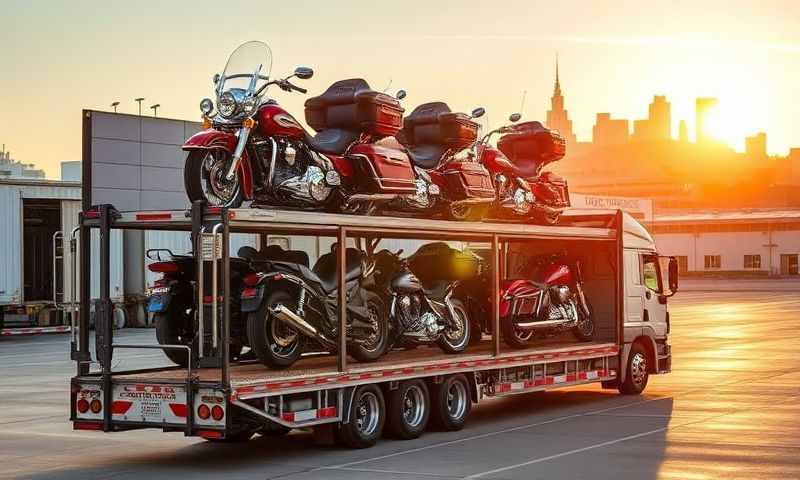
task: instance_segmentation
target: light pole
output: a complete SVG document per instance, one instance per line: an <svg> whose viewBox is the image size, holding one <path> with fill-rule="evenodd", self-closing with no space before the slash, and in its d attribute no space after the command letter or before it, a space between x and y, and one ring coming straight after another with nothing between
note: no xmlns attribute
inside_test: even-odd
<svg viewBox="0 0 800 480"><path fill-rule="evenodd" d="M142 102L145 98L144 97L140 97L140 98L133 99L138 103L138 113L140 117L141 115L141 106Z"/></svg>
<svg viewBox="0 0 800 480"><path fill-rule="evenodd" d="M116 101L112 103L111 106L114 110L114 113L117 113L117 108L120 103L119 101Z"/></svg>
<svg viewBox="0 0 800 480"><path fill-rule="evenodd" d="M155 104L150 106L150 109L152 109L154 113L154 117L157 117L157 111L160 106L160 104Z"/></svg>

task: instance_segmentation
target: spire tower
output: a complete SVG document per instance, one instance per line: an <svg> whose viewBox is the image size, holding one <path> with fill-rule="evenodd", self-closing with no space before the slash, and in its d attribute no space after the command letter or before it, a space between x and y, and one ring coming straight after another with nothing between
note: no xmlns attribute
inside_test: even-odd
<svg viewBox="0 0 800 480"><path fill-rule="evenodd" d="M572 121L569 119L567 110L564 107L564 98L562 94L560 83L559 66L558 56L556 53L555 72L555 81L553 94L551 98L551 108L547 113L547 127L551 129L556 130L564 137L568 145L575 144L577 141L572 129Z"/></svg>

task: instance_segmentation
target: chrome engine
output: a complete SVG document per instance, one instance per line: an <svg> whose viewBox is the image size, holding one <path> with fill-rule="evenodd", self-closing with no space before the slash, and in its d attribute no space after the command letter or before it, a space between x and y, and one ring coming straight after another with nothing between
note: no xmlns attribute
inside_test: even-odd
<svg viewBox="0 0 800 480"><path fill-rule="evenodd" d="M314 206L326 201L335 187L341 183L339 176L329 159L323 155L308 149L301 145L284 140L274 141L269 139L257 143L258 152L267 173L268 189L273 196L301 206Z"/></svg>
<svg viewBox="0 0 800 480"><path fill-rule="evenodd" d="M402 325L404 331L403 336L418 342L427 342L436 340L444 329L443 323L438 315L430 311L423 311L422 299L417 295L405 295L397 298L397 310L396 315Z"/></svg>
<svg viewBox="0 0 800 480"><path fill-rule="evenodd" d="M415 194L403 197L403 201L410 209L428 209L432 206L440 192L439 187L433 183L428 173L418 167L414 167L417 175L415 182Z"/></svg>

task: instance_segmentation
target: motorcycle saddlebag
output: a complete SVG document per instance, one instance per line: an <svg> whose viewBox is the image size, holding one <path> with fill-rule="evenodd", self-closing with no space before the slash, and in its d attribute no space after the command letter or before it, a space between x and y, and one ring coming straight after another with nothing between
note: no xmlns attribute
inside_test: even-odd
<svg viewBox="0 0 800 480"><path fill-rule="evenodd" d="M447 191L451 200L461 200L479 198L494 198L496 194L491 178L490 174L482 164L472 161L451 161L446 164L443 174L446 185Z"/></svg>
<svg viewBox="0 0 800 480"><path fill-rule="evenodd" d="M480 257L469 251L464 251L453 248L444 242L433 242L421 246L409 259L409 267L423 282L427 282L439 280L456 281L468 280L477 276L480 272Z"/></svg>
<svg viewBox="0 0 800 480"><path fill-rule="evenodd" d="M404 111L397 99L388 95L371 90L367 82L362 79L348 79L335 82L323 94L309 99L305 102L305 115L307 123L317 132L327 129L341 129L353 132L363 132L379 137L392 136L402 128L403 115Z"/></svg>
<svg viewBox="0 0 800 480"><path fill-rule="evenodd" d="M415 193L415 174L409 158L406 153L401 150L373 144L358 144L352 147L348 156L353 162L358 172L357 178L364 179L370 193L387 193L410 194Z"/></svg>
<svg viewBox="0 0 800 480"><path fill-rule="evenodd" d="M569 192L567 182L565 179L551 172L543 172L536 181L531 184L533 192L537 200L549 206L559 208L565 208L570 206Z"/></svg>
<svg viewBox="0 0 800 480"><path fill-rule="evenodd" d="M565 140L558 132L546 128L540 122L532 121L512 126L509 133L502 136L498 141L497 146L512 162L518 165L523 164L527 161L532 161L541 166L562 159L565 154Z"/></svg>
<svg viewBox="0 0 800 480"><path fill-rule="evenodd" d="M439 121L443 139L445 144L451 148L460 150L469 147L477 138L479 125L471 119L468 115L461 113L448 113L439 115Z"/></svg>
<svg viewBox="0 0 800 480"><path fill-rule="evenodd" d="M472 121L468 115L461 113L455 113L443 102L430 102L419 106L406 118L403 133L406 142L413 145L423 145L428 144L441 145L447 148L460 150L467 147L477 139L478 129L478 124Z"/></svg>

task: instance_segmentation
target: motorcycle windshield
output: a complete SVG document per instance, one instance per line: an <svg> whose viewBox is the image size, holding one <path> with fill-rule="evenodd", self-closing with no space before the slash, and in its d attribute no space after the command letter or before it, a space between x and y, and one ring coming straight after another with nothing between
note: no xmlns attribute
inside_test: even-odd
<svg viewBox="0 0 800 480"><path fill-rule="evenodd" d="M251 96L269 81L272 64L272 54L268 45L259 41L249 41L237 47L229 57L224 70L220 78L217 90L218 95L230 91L248 96Z"/></svg>

